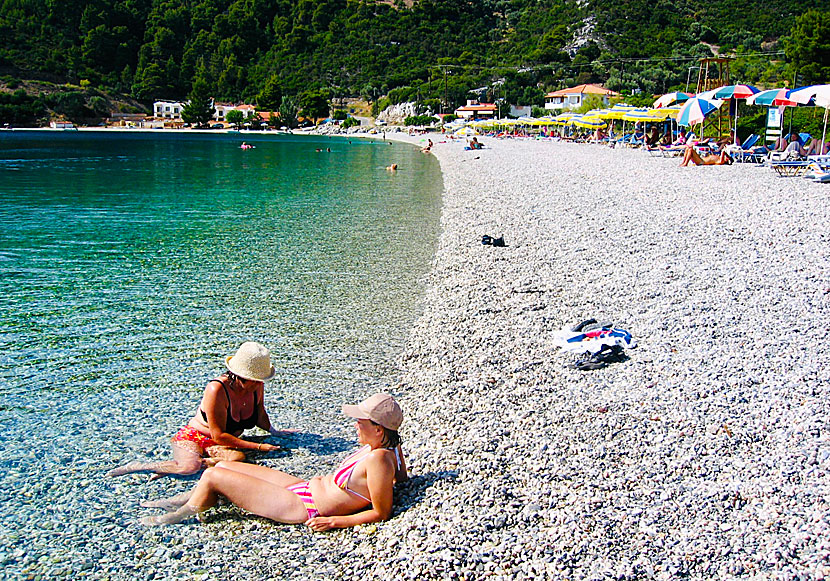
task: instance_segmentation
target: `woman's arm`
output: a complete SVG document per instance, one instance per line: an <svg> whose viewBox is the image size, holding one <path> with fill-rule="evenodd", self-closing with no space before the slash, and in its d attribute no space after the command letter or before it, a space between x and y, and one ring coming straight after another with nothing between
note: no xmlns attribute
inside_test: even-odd
<svg viewBox="0 0 830 581"><path fill-rule="evenodd" d="M395 483L401 483L406 482L409 478L404 455L402 450L402 446L399 444L396 449L397 456L400 460L400 467L396 466Z"/></svg>
<svg viewBox="0 0 830 581"><path fill-rule="evenodd" d="M393 479L396 471L395 460L391 452L383 455L376 455L373 451L365 461L367 483L369 490L369 497L372 503L369 509L354 514L341 516L316 517L308 520L305 524L314 531L325 531L334 528L346 528L388 519L392 515L393 501Z"/></svg>
<svg viewBox="0 0 830 581"><path fill-rule="evenodd" d="M257 388L256 395L258 399L257 417L257 421L256 425L262 429L269 432L271 431L271 422L264 405L264 383L261 388Z"/></svg>

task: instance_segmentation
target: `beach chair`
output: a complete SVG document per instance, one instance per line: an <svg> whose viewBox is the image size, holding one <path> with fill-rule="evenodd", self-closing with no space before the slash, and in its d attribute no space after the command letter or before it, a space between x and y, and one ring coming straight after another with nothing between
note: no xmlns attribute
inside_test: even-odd
<svg viewBox="0 0 830 581"><path fill-rule="evenodd" d="M734 161L741 163L760 163L764 158L766 150L762 151L760 149L753 151L755 145L759 139L759 135L753 134L746 138L742 144L729 146L727 151Z"/></svg>
<svg viewBox="0 0 830 581"><path fill-rule="evenodd" d="M804 174L807 170L811 162L798 160L800 161L770 161L769 166L781 177L796 177Z"/></svg>

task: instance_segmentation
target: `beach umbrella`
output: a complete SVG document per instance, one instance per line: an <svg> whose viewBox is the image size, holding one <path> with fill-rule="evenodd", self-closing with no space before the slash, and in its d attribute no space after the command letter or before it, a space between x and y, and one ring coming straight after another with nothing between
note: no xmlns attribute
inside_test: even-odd
<svg viewBox="0 0 830 581"><path fill-rule="evenodd" d="M677 124L680 126L688 126L695 125L702 122L708 115L719 109L723 102L717 99L709 100L702 98L698 96L690 99L682 105L677 115Z"/></svg>
<svg viewBox="0 0 830 581"><path fill-rule="evenodd" d="M607 127L607 123L602 119L598 117L590 116L584 116L571 119L571 124L582 128L591 129L603 129Z"/></svg>
<svg viewBox="0 0 830 581"><path fill-rule="evenodd" d="M751 85L741 84L735 85L728 85L717 88L707 93L707 99L746 99L759 92L759 89ZM738 106L736 102L735 111L735 138L737 143Z"/></svg>
<svg viewBox="0 0 830 581"><path fill-rule="evenodd" d="M638 108L627 112L620 118L624 121L643 122L650 122L662 120L662 117L652 114L648 108Z"/></svg>
<svg viewBox="0 0 830 581"><path fill-rule="evenodd" d="M822 143L820 151L822 151L826 138L826 132L828 117L828 110L830 110L830 85L826 84L822 85L816 85L794 90L790 94L790 98L797 103L806 104L813 102L816 106L825 107L824 122L824 126L822 136Z"/></svg>
<svg viewBox="0 0 830 581"><path fill-rule="evenodd" d="M826 84L822 85L815 85L801 88L790 91L789 98L798 103L806 105L812 102L816 105L827 108L830 104L830 85Z"/></svg>
<svg viewBox="0 0 830 581"><path fill-rule="evenodd" d="M761 91L747 98L746 103L750 105L769 106L797 106L799 103L792 101L789 97L791 90L780 88Z"/></svg>
<svg viewBox="0 0 830 581"><path fill-rule="evenodd" d="M736 85L729 85L717 88L711 91L712 97L715 99L744 99L759 92L759 89L751 85L741 84Z"/></svg>
<svg viewBox="0 0 830 581"><path fill-rule="evenodd" d="M470 127L462 127L454 132L454 135L461 136L467 136L480 135L474 128Z"/></svg>
<svg viewBox="0 0 830 581"><path fill-rule="evenodd" d="M664 120L668 118L674 119L678 114L680 110L681 106L672 106L674 107L653 108L649 110L649 114L654 117L660 120Z"/></svg>
<svg viewBox="0 0 830 581"><path fill-rule="evenodd" d="M630 111L638 109L637 107L625 104L619 103L621 104L615 104L604 116L604 118L609 119L614 119L618 120L622 119L625 114Z"/></svg>
<svg viewBox="0 0 830 581"><path fill-rule="evenodd" d="M654 102L653 107L658 109L661 108L666 107L675 103L681 103L686 101L694 96L694 93L678 92L671 92L663 95Z"/></svg>

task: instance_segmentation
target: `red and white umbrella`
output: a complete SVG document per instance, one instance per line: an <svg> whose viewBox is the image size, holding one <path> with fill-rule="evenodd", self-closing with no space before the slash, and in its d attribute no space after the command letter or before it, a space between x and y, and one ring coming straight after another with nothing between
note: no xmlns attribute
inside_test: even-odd
<svg viewBox="0 0 830 581"><path fill-rule="evenodd" d="M775 106L796 106L800 104L790 99L791 90L780 88L761 91L747 98L746 103L750 105Z"/></svg>
<svg viewBox="0 0 830 581"><path fill-rule="evenodd" d="M790 93L790 99L798 103L804 104L808 104L812 101L816 106L825 107L823 135L822 133L822 149L825 142L828 117L828 110L830 110L830 83L823 85L815 85L795 90Z"/></svg>

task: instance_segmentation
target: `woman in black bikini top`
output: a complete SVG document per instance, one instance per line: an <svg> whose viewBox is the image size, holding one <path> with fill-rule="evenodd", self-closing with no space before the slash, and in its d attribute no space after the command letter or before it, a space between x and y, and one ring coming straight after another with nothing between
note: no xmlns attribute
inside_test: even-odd
<svg viewBox="0 0 830 581"><path fill-rule="evenodd" d="M221 378L213 380L210 383L216 382L221 384L224 390L228 403L226 414L225 432L233 434L236 434L256 426L258 413L257 394L256 389L253 394L253 403L250 414L247 418L241 419L238 421L234 418L231 408L231 398L228 392L228 388L225 381L233 382L239 380L230 373ZM200 406L199 411L205 424L208 425L208 416Z"/></svg>
<svg viewBox="0 0 830 581"><path fill-rule="evenodd" d="M245 342L234 356L226 358L227 373L207 383L198 411L186 425L178 431L172 439L173 460L151 463L133 462L112 470L108 475L115 476L136 472L155 472L157 478L166 474L192 474L207 466L211 466L221 460L240 461L245 459L244 450L271 451L280 450L279 446L262 442L258 443L240 438L244 430L257 426L276 436L283 433L272 428L268 415L264 407L264 382L273 378L276 372L270 361L270 352L262 345L252 342Z"/></svg>

